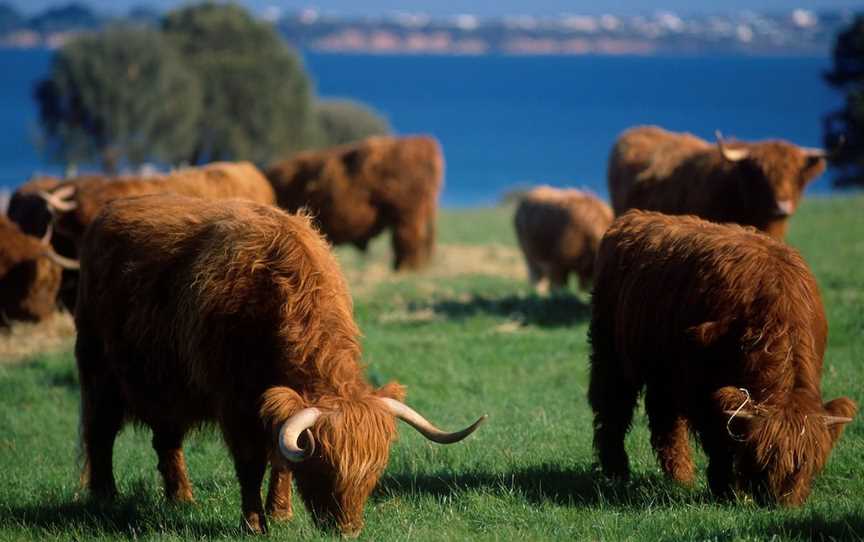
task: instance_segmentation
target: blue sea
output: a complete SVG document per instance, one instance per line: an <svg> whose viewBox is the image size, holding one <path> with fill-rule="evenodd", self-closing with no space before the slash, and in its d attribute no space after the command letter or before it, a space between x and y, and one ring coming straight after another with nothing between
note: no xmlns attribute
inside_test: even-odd
<svg viewBox="0 0 864 542"><path fill-rule="evenodd" d="M784 138L805 146L820 146L823 115L841 105L842 97L823 82L822 73L830 66L829 58L561 57L510 57L374 56L307 53L303 56L320 95L327 97L349 97L367 102L385 115L399 134L424 133L434 134L443 144L447 165L443 205L453 207L494 204L507 189L538 183L589 188L605 197L605 168L609 149L618 133L637 124L656 124L713 139L714 130L742 139ZM33 83L47 73L53 53L42 50L0 50L0 187L13 187L35 172L59 172L58 166L48 163L36 148L38 115L32 97ZM832 190L828 174L811 186L811 194Z"/></svg>

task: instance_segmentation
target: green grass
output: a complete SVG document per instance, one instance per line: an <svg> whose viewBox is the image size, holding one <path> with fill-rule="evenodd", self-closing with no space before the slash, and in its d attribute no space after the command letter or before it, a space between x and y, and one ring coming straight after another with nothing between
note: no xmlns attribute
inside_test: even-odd
<svg viewBox="0 0 864 542"><path fill-rule="evenodd" d="M591 446L591 415L586 401L587 365L586 327L589 311L582 294L551 299L536 298L512 268L514 259L502 260L500 274L459 274L451 268L471 262L443 260L449 251L444 247L435 269L427 273L364 281L355 291L356 314L362 330L369 377L380 384L395 378L409 387L408 402L445 427L459 427L483 412L490 414L490 421L467 441L447 448L430 444L403 425L385 475L366 508L366 526L361 537L371 540L506 540L591 539L676 540L857 539L864 537L864 421L851 423L804 508L795 509L760 508L747 501L720 505L710 499L702 471L694 488L682 488L663 479L649 447L644 417L640 413L628 441L634 478L628 483L609 483L594 470ZM198 502L190 507L164 504L148 430L127 428L116 445L115 469L122 497L112 505L98 505L79 494L77 472L78 391L72 354L67 352L0 367L0 540L48 539L239 539L239 493L227 452L216 434L207 430L192 437L185 447ZM821 283L832 330L823 379L825 398L845 395L864 402L864 196L807 200L791 224L790 242L802 251ZM443 212L439 234L444 245L499 246L503 252L515 250L509 208ZM339 254L353 283L381 271L389 255L387 240L379 240L366 258L341 248ZM273 539L308 540L328 537L313 527L299 500L295 500L297 515L290 524L271 524Z"/></svg>

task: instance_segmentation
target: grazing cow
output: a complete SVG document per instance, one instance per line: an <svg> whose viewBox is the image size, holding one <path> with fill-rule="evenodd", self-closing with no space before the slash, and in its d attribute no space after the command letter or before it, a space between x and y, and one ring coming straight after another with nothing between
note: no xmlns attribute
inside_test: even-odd
<svg viewBox="0 0 864 542"><path fill-rule="evenodd" d="M265 204L275 204L275 195L268 181L255 166L247 162L232 163L218 162L201 167L180 169L165 175L138 177L127 176L114 178L96 175L78 177L60 185L52 191L42 193L49 209L55 217L56 231L54 246L58 253L69 258L76 258L78 251L78 246L86 228L106 203L119 198L169 191L183 195L211 199L241 198ZM74 309L77 295L78 272L64 270L60 299L67 308Z"/></svg>
<svg viewBox="0 0 864 542"><path fill-rule="evenodd" d="M822 470L845 425L856 412L856 403L844 397L822 404L820 383L828 326L816 281L799 253L751 228L715 224L690 216L678 217L632 210L616 220L603 238L597 258L590 337L592 349L589 400L594 412L594 443L604 473L618 478L629 475L624 440L639 393L643 389L653 448L666 475L686 483L694 478L687 433L695 431L709 459L708 479L711 490L718 496L729 496L735 487L753 495L763 504L801 505L808 496L813 478Z"/></svg>
<svg viewBox="0 0 864 542"><path fill-rule="evenodd" d="M212 201L166 194L119 199L107 204L85 234L81 256L80 301L76 309L76 350L82 393L82 432L86 459L85 478L94 494L115 494L111 457L114 438L126 421L135 420L150 426L168 499L192 500L181 447L188 430L211 420L219 425L232 455L240 484L245 525L258 533L267 529L259 490L268 460L272 466L266 511L278 518L291 517L291 478L296 476L301 497L320 526L334 525L349 536L361 530L363 505L387 463L389 447L396 434L394 418L405 420L432 441L451 444L471 434L484 418L459 433L443 433L401 402L404 388L394 382L376 390L363 376L358 330L344 279L326 241L316 232L305 215L290 215L276 208L239 200Z"/></svg>
<svg viewBox="0 0 864 542"><path fill-rule="evenodd" d="M542 281L548 279L554 289L566 287L569 273L574 272L579 278L580 286L585 290L589 289L593 274L595 257L601 239L613 218L611 208L595 196L576 189L558 189L547 186L540 186L526 193L517 206L514 223L519 243L527 264L531 283L539 290L545 289Z"/></svg>
<svg viewBox="0 0 864 542"><path fill-rule="evenodd" d="M335 245L350 243L364 252L369 240L388 228L392 228L392 244L394 252L394 268L398 270L420 268L429 262L434 248L437 201L442 184L443 160L440 147L434 138L425 136L409 137L372 137L357 143L324 150L299 153L293 159L273 165L266 173L276 191L279 206L293 213L304 207L310 210L320 231Z"/></svg>
<svg viewBox="0 0 864 542"><path fill-rule="evenodd" d="M796 210L806 185L821 174L826 167L825 154L822 150L802 148L781 140L754 142L725 142L718 137L718 144L711 144L690 134L670 132L654 126L628 129L619 137L611 153L608 170L608 185L613 208L617 216L632 208L675 214L692 214L716 222L729 222L753 226L780 240L784 239L788 220Z"/></svg>
<svg viewBox="0 0 864 542"><path fill-rule="evenodd" d="M10 320L41 321L50 317L55 312L57 295L61 279L61 268L51 261L46 255L50 250L47 237L43 240L23 233L15 223L0 214L0 326L7 326Z"/></svg>

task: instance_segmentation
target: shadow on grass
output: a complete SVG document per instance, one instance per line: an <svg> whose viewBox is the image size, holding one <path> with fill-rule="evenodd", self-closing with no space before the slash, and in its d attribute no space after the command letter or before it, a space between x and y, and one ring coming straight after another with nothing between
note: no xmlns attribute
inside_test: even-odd
<svg viewBox="0 0 864 542"><path fill-rule="evenodd" d="M573 506L601 506L622 509L643 509L649 504L653 507L711 502L710 496L703 490L681 487L659 475L633 475L629 481L613 481L606 478L597 470L590 466L565 469L552 465L543 465L506 473L479 473L457 474L447 473L414 475L406 474L385 475L378 490L385 495L392 494L423 494L441 497L448 497L467 490L487 492L503 495L519 495L534 504L550 503Z"/></svg>
<svg viewBox="0 0 864 542"><path fill-rule="evenodd" d="M55 532L72 529L76 532L91 532L94 536L100 533L104 534L123 535L133 538L149 535L175 534L187 537L204 538L235 537L240 534L240 515L238 506L236 524L189 518L188 508L201 505L157 503L153 495L142 485L110 502L94 500L86 497L60 502L52 501L56 497L46 498L44 504L35 504L0 506L0 523L26 529L45 530Z"/></svg>
<svg viewBox="0 0 864 542"><path fill-rule="evenodd" d="M420 310L430 308L436 313L443 314L448 318L458 320L484 314L509 318L519 321L524 324L548 327L568 326L587 320L590 316L590 305L577 297L569 294L561 294L548 297L511 295L504 297L491 297L475 295L466 301L449 299L430 303L415 303L408 307L413 310Z"/></svg>
<svg viewBox="0 0 864 542"><path fill-rule="evenodd" d="M770 526L764 530L765 538L795 538L811 540L864 540L864 514L843 514L835 518L827 518L814 514L806 518L797 518L784 521Z"/></svg>

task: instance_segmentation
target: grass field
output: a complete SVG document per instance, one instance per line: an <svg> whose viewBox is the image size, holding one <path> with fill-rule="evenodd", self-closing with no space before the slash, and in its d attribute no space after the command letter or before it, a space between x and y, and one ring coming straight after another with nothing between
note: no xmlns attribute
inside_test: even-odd
<svg viewBox="0 0 864 542"><path fill-rule="evenodd" d="M864 417L853 422L836 448L807 505L796 510L761 508L748 501L720 505L710 499L701 470L695 487L685 489L663 479L650 450L644 416L638 414L628 442L634 477L627 483L609 483L594 469L591 445L591 415L586 401L588 296L580 293L545 300L530 293L511 227L511 209L445 211L440 221L440 250L434 267L424 274L394 277L387 272L388 242L380 239L365 259L348 249L338 251L355 294L355 312L363 333L369 377L380 384L394 378L408 386L408 402L446 428L458 428L485 412L490 421L467 441L447 448L431 444L403 425L384 478L368 504L362 538L372 540L508 540L591 539L674 540L861 539L864 535ZM73 356L68 348L0 366L0 540L160 539L239 539L239 490L227 452L216 433L204 431L187 440L187 457L197 499L193 506L164 504L148 431L126 428L115 448L115 470L122 498L108 506L90 502L79 492L77 474L78 388ZM845 395L864 402L864 196L806 200L791 226L790 242L803 252L822 286L831 332L823 379L825 398ZM294 521L270 526L272 539L308 540L328 537L316 530L296 497Z"/></svg>

